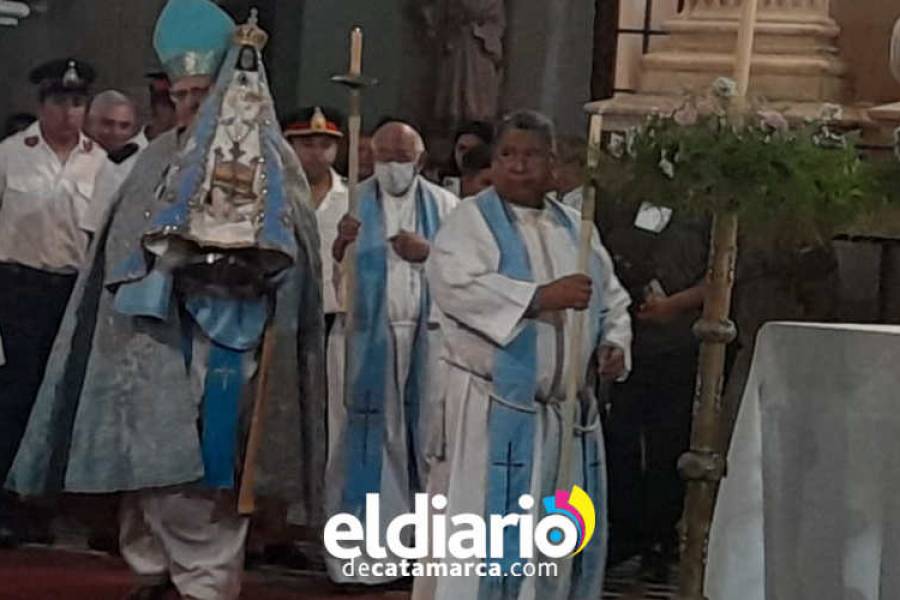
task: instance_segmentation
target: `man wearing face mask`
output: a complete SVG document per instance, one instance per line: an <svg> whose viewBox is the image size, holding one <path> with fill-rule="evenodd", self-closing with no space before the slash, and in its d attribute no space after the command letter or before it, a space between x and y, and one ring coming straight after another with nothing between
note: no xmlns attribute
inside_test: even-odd
<svg viewBox="0 0 900 600"><path fill-rule="evenodd" d="M410 512L413 494L424 491L425 465L421 440L433 413L432 391L440 387L435 378L441 334L424 277L424 264L430 253L431 241L441 224L457 204L458 198L419 175L426 149L419 133L407 123L393 121L383 124L374 134L375 177L361 184L358 214L343 216L332 250L337 265L344 261L348 247L355 244L356 278L351 331L345 331L345 318L339 318L329 339L328 360L329 400L329 452L326 482L326 507L328 514L349 513L363 519L366 494L379 494L382 526L399 514ZM330 577L337 582L375 585L396 578L363 575L357 567L364 562L371 567L380 560L397 561L396 557L363 556L351 564L330 557L327 562Z"/></svg>

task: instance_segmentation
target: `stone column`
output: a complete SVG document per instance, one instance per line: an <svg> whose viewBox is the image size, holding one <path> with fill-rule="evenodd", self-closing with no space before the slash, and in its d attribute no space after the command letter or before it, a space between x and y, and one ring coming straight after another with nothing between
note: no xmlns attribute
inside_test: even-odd
<svg viewBox="0 0 900 600"><path fill-rule="evenodd" d="M805 102L844 101L844 77L846 68L838 56L837 43L839 28L830 15L830 0L761 0L753 62L750 94L772 100ZM643 60L639 91L645 94L675 94L706 89L717 76L731 75L742 0L689 0L684 10L664 25L670 35L656 44Z"/></svg>

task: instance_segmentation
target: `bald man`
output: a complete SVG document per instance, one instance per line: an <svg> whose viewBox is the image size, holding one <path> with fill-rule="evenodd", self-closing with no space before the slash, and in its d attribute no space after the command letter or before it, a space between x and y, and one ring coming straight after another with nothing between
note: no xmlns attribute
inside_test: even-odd
<svg viewBox="0 0 900 600"><path fill-rule="evenodd" d="M132 170L140 153L148 144L144 136L136 136L139 130L136 104L130 97L116 90L107 90L96 95L91 102L86 121L86 133L101 145L107 152L108 156L97 177L91 202L80 224L82 229L92 235L96 232L109 205L110 200Z"/></svg>
<svg viewBox="0 0 900 600"><path fill-rule="evenodd" d="M366 494L380 494L381 531L394 516L411 511L412 495L424 491L425 469L423 438L435 409L437 361L442 336L424 277L424 264L430 254L431 242L441 223L457 204L458 198L420 176L426 147L419 133L407 123L387 122L373 136L374 177L361 184L358 214L344 216L331 252L338 266L344 261L349 247L355 245L356 282L350 331L342 314L338 319L329 340L328 359L329 401L329 461L326 482L326 506L330 515L349 513L365 521ZM352 562L330 557L327 563L330 577L337 582L377 585L401 578L399 574L382 572L377 563L399 560L389 556L364 555ZM349 344L349 360L345 371L345 350ZM340 267L336 292L341 297Z"/></svg>
<svg viewBox="0 0 900 600"><path fill-rule="evenodd" d="M116 152L130 142L138 130L138 120L136 107L131 98L116 90L106 90L96 95L91 102L86 121L86 133L103 147L107 153Z"/></svg>

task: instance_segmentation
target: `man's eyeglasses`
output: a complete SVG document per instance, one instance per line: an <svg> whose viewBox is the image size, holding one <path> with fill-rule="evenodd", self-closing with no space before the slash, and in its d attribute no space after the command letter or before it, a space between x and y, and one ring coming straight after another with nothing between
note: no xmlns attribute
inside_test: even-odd
<svg viewBox="0 0 900 600"><path fill-rule="evenodd" d="M195 100L203 100L210 90L210 86L206 86L204 87L196 87L185 89L171 90L169 95L172 101L177 103L187 101L189 98Z"/></svg>

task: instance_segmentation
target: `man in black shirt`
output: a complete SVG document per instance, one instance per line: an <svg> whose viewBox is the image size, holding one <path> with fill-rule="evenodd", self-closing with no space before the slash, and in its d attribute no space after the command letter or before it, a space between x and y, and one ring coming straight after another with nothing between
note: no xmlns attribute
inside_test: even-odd
<svg viewBox="0 0 900 600"><path fill-rule="evenodd" d="M677 470L677 460L689 447L691 420L699 345L691 327L701 316L710 227L708 220L691 218L664 207L644 203L640 206L609 205L601 207L600 224L604 241L614 258L617 273L633 298L633 369L628 381L612 386L606 432L610 498L611 564L641 552L645 568L653 578L662 578L668 574L668 563L675 558L677 550L676 526L683 508L684 487Z"/></svg>

